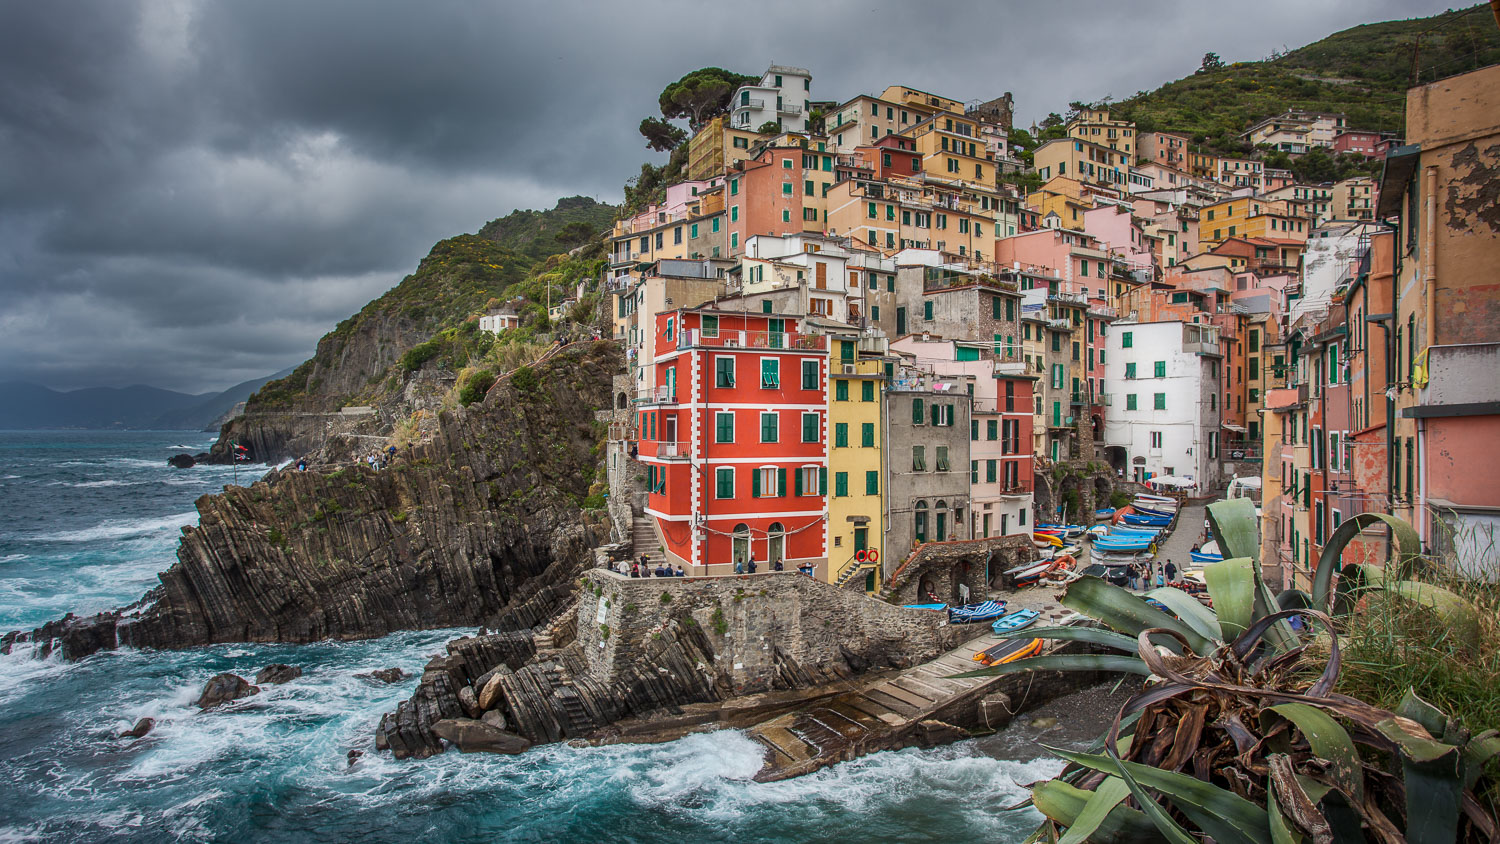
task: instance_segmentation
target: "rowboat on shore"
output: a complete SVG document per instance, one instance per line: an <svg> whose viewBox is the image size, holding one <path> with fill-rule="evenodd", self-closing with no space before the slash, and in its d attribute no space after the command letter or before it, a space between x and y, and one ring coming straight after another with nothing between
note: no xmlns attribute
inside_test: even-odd
<svg viewBox="0 0 1500 844"><path fill-rule="evenodd" d="M965 624L992 621L1004 615L1006 605L1005 601L995 601L994 600L948 608L949 624Z"/></svg>
<svg viewBox="0 0 1500 844"><path fill-rule="evenodd" d="M1004 664L1035 655L1041 651L1044 645L1043 639L1038 638L1031 639L1007 640L974 655L973 659L982 664L988 666Z"/></svg>

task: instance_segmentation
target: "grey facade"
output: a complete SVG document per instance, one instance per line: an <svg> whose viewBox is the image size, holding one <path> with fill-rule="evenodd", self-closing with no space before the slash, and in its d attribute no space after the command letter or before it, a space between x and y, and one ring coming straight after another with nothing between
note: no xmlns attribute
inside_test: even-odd
<svg viewBox="0 0 1500 844"><path fill-rule="evenodd" d="M952 380L912 372L896 378L884 396L886 419L884 441L887 467L886 556L882 561L884 577L889 577L920 543L970 539L967 526L970 488L970 434L971 400L964 389ZM933 389L943 383L954 385L945 390Z"/></svg>

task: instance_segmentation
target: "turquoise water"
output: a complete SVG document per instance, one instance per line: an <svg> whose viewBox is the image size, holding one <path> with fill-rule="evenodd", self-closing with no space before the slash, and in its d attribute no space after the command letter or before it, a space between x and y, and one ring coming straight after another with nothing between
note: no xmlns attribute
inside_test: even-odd
<svg viewBox="0 0 1500 844"><path fill-rule="evenodd" d="M353 675L395 665L412 675L458 631L425 631L354 643L222 646L182 652L107 652L71 665L18 653L0 660L0 840L239 840L322 841L849 841L1020 841L1036 825L1035 813L1001 811L1025 796L1019 785L1059 770L1029 738L1012 733L932 750L879 753L782 784L750 783L761 761L757 745L732 730L662 744L540 748L517 757L448 754L426 761L397 762L372 750L377 717L411 694L415 678L388 687ZM180 526L194 523L193 500L233 480L231 467L168 468L164 460L174 452L205 450L208 435L176 432L82 433L0 432L0 630L28 628L69 611L90 612L134 601L172 564ZM190 705L208 677L225 670L249 676L271 661L303 666L302 678L202 714ZM114 736L147 715L159 724L146 739L121 741ZM345 757L351 749L365 752L352 768Z"/></svg>

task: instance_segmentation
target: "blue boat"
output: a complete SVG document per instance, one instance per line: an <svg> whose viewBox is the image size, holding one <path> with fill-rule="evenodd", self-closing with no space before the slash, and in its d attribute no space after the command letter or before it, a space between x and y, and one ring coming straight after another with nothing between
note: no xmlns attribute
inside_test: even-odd
<svg viewBox="0 0 1500 844"><path fill-rule="evenodd" d="M1156 536L1163 532L1164 528L1154 527L1131 526L1125 525L1118 525L1110 529L1104 536Z"/></svg>
<svg viewBox="0 0 1500 844"><path fill-rule="evenodd" d="M919 609L939 611L946 610L949 606L945 603L932 603L928 604L903 605L903 608Z"/></svg>
<svg viewBox="0 0 1500 844"><path fill-rule="evenodd" d="M1137 526L1160 527L1168 527L1172 521L1171 517L1150 516L1135 514L1127 514L1121 518L1128 525Z"/></svg>
<svg viewBox="0 0 1500 844"><path fill-rule="evenodd" d="M1221 562L1223 559L1222 555L1204 553L1200 551L1191 551L1190 556L1193 562L1198 563L1208 563Z"/></svg>
<svg viewBox="0 0 1500 844"><path fill-rule="evenodd" d="M1095 539L1092 544L1093 549L1104 550L1144 550L1155 542L1155 537L1149 536L1109 536Z"/></svg>
<svg viewBox="0 0 1500 844"><path fill-rule="evenodd" d="M1095 515L1096 519L1103 519L1111 516L1117 511L1113 508L1103 508L1095 511Z"/></svg>
<svg viewBox="0 0 1500 844"><path fill-rule="evenodd" d="M1000 617L1005 614L1006 603L1002 601L986 601L955 607L950 607L948 611L950 624L965 624L991 621Z"/></svg>
<svg viewBox="0 0 1500 844"><path fill-rule="evenodd" d="M1031 609L1022 609L1009 613L992 623L992 630L997 634L1024 628L1035 622L1039 615L1039 611Z"/></svg>

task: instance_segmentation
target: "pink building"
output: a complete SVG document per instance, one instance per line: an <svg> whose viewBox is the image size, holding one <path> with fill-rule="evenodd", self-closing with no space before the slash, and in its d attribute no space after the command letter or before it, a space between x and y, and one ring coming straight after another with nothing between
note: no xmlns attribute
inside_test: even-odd
<svg viewBox="0 0 1500 844"><path fill-rule="evenodd" d="M1084 295L1089 298L1107 298L1107 283L1109 275L1109 254L1097 238L1085 232L1066 229L1044 228L996 240L995 248L996 262L1002 266L1020 265L1021 269L1042 268L1046 274L1062 280L1058 292Z"/></svg>
<svg viewBox="0 0 1500 844"><path fill-rule="evenodd" d="M1378 132L1358 130L1346 130L1338 133L1333 140L1333 152L1338 153L1346 153L1359 154L1368 158L1378 156L1377 149L1383 138L1382 134Z"/></svg>

